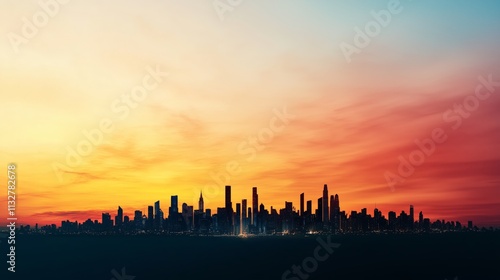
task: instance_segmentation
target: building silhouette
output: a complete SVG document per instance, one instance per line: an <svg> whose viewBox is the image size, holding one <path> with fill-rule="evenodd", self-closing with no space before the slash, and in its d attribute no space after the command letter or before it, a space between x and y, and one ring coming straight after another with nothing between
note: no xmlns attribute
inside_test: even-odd
<svg viewBox="0 0 500 280"><path fill-rule="evenodd" d="M242 233L247 233L248 231L248 224L247 207L247 199L243 199L242 202Z"/></svg>
<svg viewBox="0 0 500 280"><path fill-rule="evenodd" d="M322 203L322 217L323 225L326 226L328 225L329 221L329 210L328 203L329 205L328 198L328 188L326 183L324 186L323 192Z"/></svg>
<svg viewBox="0 0 500 280"><path fill-rule="evenodd" d="M253 187L252 192L252 208L253 214L251 223L252 225L256 225L257 224L258 206L258 200L257 187Z"/></svg>
<svg viewBox="0 0 500 280"><path fill-rule="evenodd" d="M117 216L115 216L115 222L117 227L121 227L123 223L123 209L119 206L118 205Z"/></svg>
<svg viewBox="0 0 500 280"><path fill-rule="evenodd" d="M204 210L204 203L203 199L202 192L200 192L200 196L198 206L199 204L198 208L200 212L201 211L203 214Z"/></svg>

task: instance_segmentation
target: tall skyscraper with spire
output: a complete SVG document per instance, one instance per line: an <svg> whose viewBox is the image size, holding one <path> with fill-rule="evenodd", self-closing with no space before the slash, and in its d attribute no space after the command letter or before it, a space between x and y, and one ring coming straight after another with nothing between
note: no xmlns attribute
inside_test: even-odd
<svg viewBox="0 0 500 280"><path fill-rule="evenodd" d="M322 220L324 225L328 224L329 220L329 213L328 208L329 210L328 203L329 205L328 196L328 189L327 184L324 184L323 194L322 205Z"/></svg>
<svg viewBox="0 0 500 280"><path fill-rule="evenodd" d="M199 205L199 210L202 214L204 211L204 200L203 202L202 192L200 192Z"/></svg>

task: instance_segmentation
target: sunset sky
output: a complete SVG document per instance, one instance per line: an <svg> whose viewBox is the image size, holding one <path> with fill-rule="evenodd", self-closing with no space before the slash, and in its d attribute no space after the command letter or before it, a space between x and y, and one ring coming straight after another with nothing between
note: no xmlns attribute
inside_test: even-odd
<svg viewBox="0 0 500 280"><path fill-rule="evenodd" d="M245 198L251 201L252 186L258 186L259 200L267 208L284 208L285 201L292 201L297 210L300 192L316 206L324 185L328 183L330 194L339 194L341 210L348 212L366 207L371 214L375 206L387 217L387 211L408 212L410 203L427 218L466 222L471 219L479 226L500 226L500 85L500 43L500 1L400 1L400 13L391 15L390 22L348 61L340 46L344 43L355 46L356 26L363 30L374 18L371 11L387 10L389 1L244 1L221 14L211 1L72 1L47 8L53 13L45 24L23 35L35 15L47 14L37 1L3 1L0 11L0 122L2 130L0 141L0 180L6 194L7 164L17 163L17 216L21 224L60 224L61 220L101 219L101 212L115 213L119 204L131 218L135 209L144 211L158 199L164 212L168 211L171 195L179 195L179 202L197 206L200 191L204 192L205 208L224 207L224 184L232 185L232 205ZM435 129L444 130L446 141L435 144L435 151L402 182L390 187L385 179L388 172L399 176L400 155L406 159L418 147L414 141L431 138ZM87 146L91 149L78 163L69 155L87 140L85 133L100 129L102 121L112 123L112 131L102 132L102 144ZM140 101L127 101L145 81L150 88ZM7 196L2 194L0 202L0 225L6 222ZM474 109L457 114L455 105ZM495 81L488 86L480 82L479 76ZM240 171L230 175L227 170L228 163ZM479 84L481 100L474 96Z"/></svg>

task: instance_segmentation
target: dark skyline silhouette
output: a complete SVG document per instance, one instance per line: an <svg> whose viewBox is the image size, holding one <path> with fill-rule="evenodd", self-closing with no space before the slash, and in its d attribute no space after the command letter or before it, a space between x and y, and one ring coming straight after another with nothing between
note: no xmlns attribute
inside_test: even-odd
<svg viewBox="0 0 500 280"><path fill-rule="evenodd" d="M252 187L252 207L247 207L247 199L244 198L233 207L233 201L230 184L225 186L225 205L213 210L204 206L203 192L199 193L198 210L184 202L179 212L178 195L171 195L171 203L166 218L162 209L160 199L152 205L147 206L148 212L144 213L140 210L135 210L131 219L119 205L115 216L108 212L103 212L100 220L93 220L89 218L82 223L75 221L66 220L61 222L60 226L53 224L40 226L36 224L34 228L29 225L21 226L21 232L60 233L141 233L152 232L166 234L236 235L258 234L269 235L304 234L388 232L431 232L454 231L475 231L479 230L470 220L464 224L460 221L448 221L437 219L433 221L425 217L421 210L415 217L415 209L413 205L409 205L409 211L402 210L399 214L394 211L386 212L387 216L375 207L371 215L366 208L362 208L360 212L354 210L349 213L341 209L339 194L328 196L328 184L323 185L323 195L317 199L317 208L313 211L312 200L305 200L305 193L300 193L300 209L296 209L292 202L284 201L284 208L277 209L272 206L268 210L262 202L259 206L258 187Z"/></svg>

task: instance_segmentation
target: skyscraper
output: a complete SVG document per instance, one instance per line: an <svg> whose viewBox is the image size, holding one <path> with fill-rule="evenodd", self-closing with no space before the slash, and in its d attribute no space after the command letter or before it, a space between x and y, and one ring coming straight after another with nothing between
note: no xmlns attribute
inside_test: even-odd
<svg viewBox="0 0 500 280"><path fill-rule="evenodd" d="M253 187L252 192L252 208L253 214L251 223L253 224L251 225L256 225L257 223L258 205L258 200L257 187Z"/></svg>
<svg viewBox="0 0 500 280"><path fill-rule="evenodd" d="M226 187L225 185L225 204L226 212L229 214L227 215L232 215L233 211L232 207L231 194L231 186L227 185Z"/></svg>
<svg viewBox="0 0 500 280"><path fill-rule="evenodd" d="M243 199L242 202L242 231L245 232L246 232L247 220L247 199Z"/></svg>
<svg viewBox="0 0 500 280"><path fill-rule="evenodd" d="M241 205L240 203L236 203L236 209L235 226L235 230L236 234L242 234L242 220L241 209Z"/></svg>
<svg viewBox="0 0 500 280"><path fill-rule="evenodd" d="M412 229L413 229L414 223L414 209L413 205L410 205L410 211L409 224L409 228Z"/></svg>
<svg viewBox="0 0 500 280"><path fill-rule="evenodd" d="M118 205L117 216L115 218L115 223L117 227L120 227L123 223L123 211L121 207L119 206Z"/></svg>
<svg viewBox="0 0 500 280"><path fill-rule="evenodd" d="M242 202L242 218L245 219L247 218L247 199L243 199Z"/></svg>
<svg viewBox="0 0 500 280"><path fill-rule="evenodd" d="M156 201L154 204L154 212L155 210L154 215L155 219L159 218L160 216L160 201Z"/></svg>
<svg viewBox="0 0 500 280"><path fill-rule="evenodd" d="M179 213L178 204L178 197L177 195L173 195L172 197L171 195L171 207L169 209L169 219L170 217L174 217Z"/></svg>
<svg viewBox="0 0 500 280"><path fill-rule="evenodd" d="M312 215L312 200L308 200L307 202L307 206L306 211L308 215Z"/></svg>
<svg viewBox="0 0 500 280"><path fill-rule="evenodd" d="M189 230L192 228L194 220L193 218L194 212L194 207L192 206L187 205L187 203L183 203L182 206L182 214L181 214L183 222L184 222L185 229Z"/></svg>
<svg viewBox="0 0 500 280"><path fill-rule="evenodd" d="M233 211L231 197L231 186L227 185L225 188L225 200L226 220L226 226L227 224L226 232L232 234L233 232Z"/></svg>
<svg viewBox="0 0 500 280"><path fill-rule="evenodd" d="M154 210L153 206L148 206L148 210L147 225L147 229L152 229L154 218Z"/></svg>
<svg viewBox="0 0 500 280"><path fill-rule="evenodd" d="M111 215L108 213L102 213L102 226L104 230L108 230L112 228L113 223L111 219Z"/></svg>
<svg viewBox="0 0 500 280"><path fill-rule="evenodd" d="M300 216L304 217L304 193L301 193L300 196Z"/></svg>
<svg viewBox="0 0 500 280"><path fill-rule="evenodd" d="M322 219L323 213L323 197L319 197L321 198L318 198L318 207L316 211L316 218L318 222L323 222L323 217Z"/></svg>
<svg viewBox="0 0 500 280"><path fill-rule="evenodd" d="M134 213L134 226L138 229L140 229L142 226L142 211L138 210L137 209Z"/></svg>
<svg viewBox="0 0 500 280"><path fill-rule="evenodd" d="M203 202L202 192L200 192L199 205L199 210L202 214L204 211L204 200Z"/></svg>
<svg viewBox="0 0 500 280"><path fill-rule="evenodd" d="M328 203L328 188L326 183L324 186L323 194L322 207L322 220L325 226L329 221L329 215L328 208L329 210Z"/></svg>
<svg viewBox="0 0 500 280"><path fill-rule="evenodd" d="M330 220L333 224L334 218L334 214L335 216L334 210L335 200L334 195L330 195L330 199L329 204L330 206L329 213Z"/></svg>
<svg viewBox="0 0 500 280"><path fill-rule="evenodd" d="M333 226L335 230L339 230L341 222L340 221L340 205L339 198L338 194L335 194L334 198L334 202L331 206L333 209L333 217L330 217L331 221L332 219Z"/></svg>
<svg viewBox="0 0 500 280"><path fill-rule="evenodd" d="M419 225L418 223L419 228L422 228L423 226L423 219L424 221L423 213L424 212L420 211L419 216Z"/></svg>
<svg viewBox="0 0 500 280"><path fill-rule="evenodd" d="M161 227L162 219L163 219L162 216L163 216L161 212L160 206L160 202L159 200L154 203L155 214L154 212L154 227L155 229L159 229Z"/></svg>
<svg viewBox="0 0 500 280"><path fill-rule="evenodd" d="M393 211L389 211L388 216L388 221L389 229L394 230L396 229L396 224L397 220L396 217L396 213Z"/></svg>

